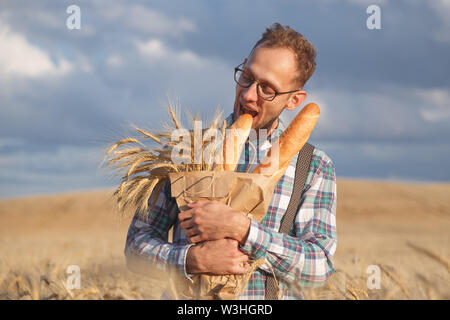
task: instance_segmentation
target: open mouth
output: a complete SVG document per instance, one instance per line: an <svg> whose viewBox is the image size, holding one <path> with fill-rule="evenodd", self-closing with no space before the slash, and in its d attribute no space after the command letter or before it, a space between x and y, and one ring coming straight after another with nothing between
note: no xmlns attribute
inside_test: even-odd
<svg viewBox="0 0 450 320"><path fill-rule="evenodd" d="M258 116L259 112L242 105L241 103L240 106L240 113L243 114L250 114L253 118L254 116L254 118Z"/></svg>

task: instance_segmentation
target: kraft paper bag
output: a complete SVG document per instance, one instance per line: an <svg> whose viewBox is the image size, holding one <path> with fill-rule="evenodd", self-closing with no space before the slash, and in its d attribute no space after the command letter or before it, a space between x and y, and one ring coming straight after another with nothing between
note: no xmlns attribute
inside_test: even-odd
<svg viewBox="0 0 450 320"><path fill-rule="evenodd" d="M219 201L230 206L234 209L259 222L264 218L271 200L276 183L273 178L264 175L229 171L195 171L191 172L172 173L169 175L171 184L171 194L176 200L179 209L183 211L188 209L187 204L191 202L205 199ZM173 276L172 289L174 295L181 299L236 299L244 289L252 272L260 265L265 263L261 259L250 264L249 273L244 275L226 275L222 276L200 275L192 275L193 282L174 272Z"/></svg>

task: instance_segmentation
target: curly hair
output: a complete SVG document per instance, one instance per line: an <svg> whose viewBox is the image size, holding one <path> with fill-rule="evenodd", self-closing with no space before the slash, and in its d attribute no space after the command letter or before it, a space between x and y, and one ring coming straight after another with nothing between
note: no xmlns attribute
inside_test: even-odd
<svg viewBox="0 0 450 320"><path fill-rule="evenodd" d="M266 31L262 34L262 38L256 43L252 49L252 51L258 46L260 45L271 48L287 48L292 50L296 57L297 61L297 68L298 72L297 81L302 88L306 82L314 73L316 66L315 58L317 54L317 51L315 47L299 33L288 26L284 27L278 23L274 23L271 27L266 29Z"/></svg>

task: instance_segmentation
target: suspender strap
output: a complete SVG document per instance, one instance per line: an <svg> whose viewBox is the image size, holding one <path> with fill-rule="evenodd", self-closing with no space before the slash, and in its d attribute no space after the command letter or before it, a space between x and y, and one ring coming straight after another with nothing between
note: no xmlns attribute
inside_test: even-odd
<svg viewBox="0 0 450 320"><path fill-rule="evenodd" d="M299 153L296 166L293 190L288 207L281 221L279 232L282 233L288 234L292 228L295 217L297 213L308 174L314 148L310 143L306 143ZM265 300L278 300L278 287L275 279L272 274L267 274L266 283L266 289Z"/></svg>

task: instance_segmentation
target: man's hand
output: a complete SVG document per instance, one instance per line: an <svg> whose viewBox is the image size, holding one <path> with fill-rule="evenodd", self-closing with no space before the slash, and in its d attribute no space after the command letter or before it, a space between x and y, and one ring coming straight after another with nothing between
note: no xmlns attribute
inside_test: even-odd
<svg viewBox="0 0 450 320"><path fill-rule="evenodd" d="M196 274L200 273L214 275L243 274L247 272L249 266L247 261L249 260L248 256L246 255L238 249L238 241L231 239L220 239L222 240L207 241L189 248L186 260L186 269L187 273Z"/></svg>
<svg viewBox="0 0 450 320"><path fill-rule="evenodd" d="M248 235L250 224L250 220L241 213L222 203L217 201L202 200L188 204L190 209L179 213L180 227L185 230L185 234L187 238L191 243L195 243L208 240L215 240L229 238L234 239L244 244Z"/></svg>

